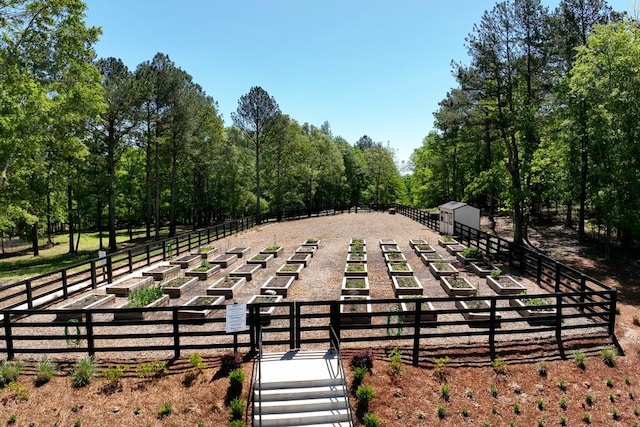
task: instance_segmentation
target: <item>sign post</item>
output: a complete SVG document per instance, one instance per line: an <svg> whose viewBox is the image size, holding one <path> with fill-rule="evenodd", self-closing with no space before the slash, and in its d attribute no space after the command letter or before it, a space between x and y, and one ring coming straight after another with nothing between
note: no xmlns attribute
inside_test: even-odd
<svg viewBox="0 0 640 427"><path fill-rule="evenodd" d="M234 303L234 304L226 306L226 333L234 333L234 352L238 352L237 345L237 333L246 330L246 316L247 304L240 304Z"/></svg>

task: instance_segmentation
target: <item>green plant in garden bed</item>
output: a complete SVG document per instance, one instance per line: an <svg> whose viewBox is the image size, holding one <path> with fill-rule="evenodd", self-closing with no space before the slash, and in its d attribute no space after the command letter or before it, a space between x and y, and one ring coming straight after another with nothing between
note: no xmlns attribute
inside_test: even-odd
<svg viewBox="0 0 640 427"><path fill-rule="evenodd" d="M396 281L399 287L418 287L416 280L413 276L398 276L397 278L396 276Z"/></svg>
<svg viewBox="0 0 640 427"><path fill-rule="evenodd" d="M203 272L207 271L212 268L210 263L206 260L203 259L200 264L201 265L193 270L196 271Z"/></svg>
<svg viewBox="0 0 640 427"><path fill-rule="evenodd" d="M472 246L467 248L462 251L461 255L466 258L480 258L482 255L482 253L478 247Z"/></svg>
<svg viewBox="0 0 640 427"><path fill-rule="evenodd" d="M294 272L298 270L300 264L284 264L279 270L279 271L288 272Z"/></svg>
<svg viewBox="0 0 640 427"><path fill-rule="evenodd" d="M162 297L163 293L162 287L159 285L152 285L150 286L143 286L138 288L131 291L128 297L129 303L125 306L128 308L137 308L144 307L154 301Z"/></svg>
<svg viewBox="0 0 640 427"><path fill-rule="evenodd" d="M356 263L352 263L354 264L348 264L347 267L346 271L349 272L362 272L366 269L365 268L363 264Z"/></svg>
<svg viewBox="0 0 640 427"><path fill-rule="evenodd" d="M279 245L273 244L275 245L269 245L266 247L265 248L266 251L275 251L280 249L282 247Z"/></svg>
<svg viewBox="0 0 640 427"><path fill-rule="evenodd" d="M450 278L452 279L448 279L449 284L454 288L470 288L470 287L469 283L465 280L461 278Z"/></svg>
<svg viewBox="0 0 640 427"><path fill-rule="evenodd" d="M345 282L345 287L348 288L357 288L361 289L366 287L366 283L362 280L358 280L348 279Z"/></svg>
<svg viewBox="0 0 640 427"><path fill-rule="evenodd" d="M448 234L444 234L442 237L442 240L445 242L452 242L453 240L452 236Z"/></svg>
<svg viewBox="0 0 640 427"><path fill-rule="evenodd" d="M311 237L307 238L305 242L308 243L317 243L318 241L318 239L316 238Z"/></svg>
<svg viewBox="0 0 640 427"><path fill-rule="evenodd" d="M208 246L206 247L201 247L200 250L201 253L206 253L216 248L212 246Z"/></svg>
<svg viewBox="0 0 640 427"><path fill-rule="evenodd" d="M497 269L495 269L490 272L490 277L496 279L501 275L501 271Z"/></svg>

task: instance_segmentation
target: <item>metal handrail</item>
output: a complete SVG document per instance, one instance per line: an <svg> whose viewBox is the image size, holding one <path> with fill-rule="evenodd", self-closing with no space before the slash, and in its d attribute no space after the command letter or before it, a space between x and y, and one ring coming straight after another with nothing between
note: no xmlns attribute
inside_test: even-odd
<svg viewBox="0 0 640 427"><path fill-rule="evenodd" d="M258 414L258 423L259 427L263 426L262 425L262 412L261 408L262 398L261 372L261 364L263 353L263 329L261 323L258 326L258 364L257 373L258 395L258 401L260 405L260 410ZM255 397L253 400L253 409L252 413L255 414Z"/></svg>
<svg viewBox="0 0 640 427"><path fill-rule="evenodd" d="M343 378L345 383L345 387L343 389L343 396L345 400L346 404L347 411L351 426L353 420L346 387L346 372L343 365L340 347L340 340L337 334L332 325L329 325L330 337L329 335L330 346L331 350L335 348L336 354L338 361L338 370L342 372ZM334 375L340 374L339 372Z"/></svg>

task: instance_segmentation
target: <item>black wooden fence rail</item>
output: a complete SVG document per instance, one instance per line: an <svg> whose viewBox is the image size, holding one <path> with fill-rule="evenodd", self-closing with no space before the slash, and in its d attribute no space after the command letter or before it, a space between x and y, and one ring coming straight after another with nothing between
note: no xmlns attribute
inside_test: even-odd
<svg viewBox="0 0 640 427"><path fill-rule="evenodd" d="M173 256L185 254L199 247L254 227L259 223L275 222L279 215L273 214L253 216L229 221L209 227L162 240L144 244L128 249L109 254L104 259L97 258L71 265L60 270L35 276L15 283L0 286L0 308L6 309L15 308L26 308L31 309L59 298L65 299L76 293L108 283L137 269L167 259L170 251ZM345 211L333 209L326 209L318 211L293 210L282 213L279 220L283 221L338 214Z"/></svg>
<svg viewBox="0 0 640 427"><path fill-rule="evenodd" d="M518 308L510 306L510 301L522 296L467 297L466 301L489 301L489 307L463 310L455 306L456 297L402 300L410 304L408 312L398 312L400 302L396 299L342 302L336 301L281 302L267 305L276 307L276 313L270 316L270 325L263 329L263 346L279 345L288 348L302 348L327 341L331 325L342 343L367 342L370 346L392 345L409 349L414 364L424 357L430 343L435 344L439 339L459 337L465 343L474 338L481 344L485 342L494 358L502 342L545 336L561 343L564 337L582 335L584 329L603 338L613 334L611 311L615 309L615 291L603 290L577 293L558 293L527 296L531 298L547 298L547 305L536 307L553 310L532 325L517 313ZM225 333L225 306L209 306L189 307L188 310L209 309L214 312L204 320L182 319L179 313L188 307L163 307L151 309L116 309L68 310L62 309L2 310L4 335L0 347L8 359L19 356L79 353L92 355L101 354L107 357L118 357L125 354L178 358L187 350L239 350L256 351L260 322L267 319L260 312L261 304L250 304L248 310L247 329L236 334ZM142 320L114 320L114 312L146 313ZM462 316L462 312L488 313L487 320L470 322ZM371 313L352 312L348 309L354 306L372 306ZM72 312L79 321L55 320L58 315L69 317ZM421 316L427 312L437 317L437 321L423 321ZM351 321L357 317L371 319L363 324L355 324ZM579 300L584 293L588 298L583 303ZM430 311L430 303L437 308Z"/></svg>

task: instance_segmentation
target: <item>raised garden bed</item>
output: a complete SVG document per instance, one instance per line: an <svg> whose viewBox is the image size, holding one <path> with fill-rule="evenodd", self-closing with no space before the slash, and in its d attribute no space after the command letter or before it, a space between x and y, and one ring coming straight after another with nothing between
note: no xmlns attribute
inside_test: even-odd
<svg viewBox="0 0 640 427"><path fill-rule="evenodd" d="M434 277L439 278L443 276L451 276L460 272L451 264L446 262L440 261L430 262L428 265L430 270L434 276Z"/></svg>
<svg viewBox="0 0 640 427"><path fill-rule="evenodd" d="M218 248L211 246L203 246L192 252L193 255L200 255L203 260L207 260L212 256L218 254L219 250Z"/></svg>
<svg viewBox="0 0 640 427"><path fill-rule="evenodd" d="M458 253L463 251L468 248L467 247L467 246L460 244L449 244L451 245L446 245L446 250L452 255L457 256Z"/></svg>
<svg viewBox="0 0 640 427"><path fill-rule="evenodd" d="M76 310L81 309L85 310L98 308L111 303L115 300L115 295L111 294L105 294L91 293L61 306L58 308L62 310ZM70 312L66 313L56 313L56 321L66 321L71 319L75 319L82 321L84 317L84 313L80 312Z"/></svg>
<svg viewBox="0 0 640 427"><path fill-rule="evenodd" d="M348 253L347 258L347 263L366 263L367 261L367 257L366 253Z"/></svg>
<svg viewBox="0 0 640 427"><path fill-rule="evenodd" d="M149 285L153 283L156 277L149 274L144 274L150 272L142 272L143 276L149 276L147 277L131 277L112 284L105 287L106 294L112 294L118 297L127 297L131 291L142 286ZM170 268L176 271L176 272L180 270L178 266L171 266Z"/></svg>
<svg viewBox="0 0 640 427"><path fill-rule="evenodd" d="M290 276L295 278L296 280L299 279L300 274L305 265L297 263L295 264L285 264L280 267L276 272L276 276Z"/></svg>
<svg viewBox="0 0 640 427"><path fill-rule="evenodd" d="M392 280L395 296L399 297L403 295L422 295L424 290L422 285L418 278L414 276L392 276Z"/></svg>
<svg viewBox="0 0 640 427"><path fill-rule="evenodd" d="M350 246L359 245L366 247L366 240L362 238L351 238L350 242L349 243Z"/></svg>
<svg viewBox="0 0 640 427"><path fill-rule="evenodd" d="M170 264L179 266L182 269L187 269L199 263L202 258L198 255L188 254L189 255L184 255L170 261Z"/></svg>
<svg viewBox="0 0 640 427"><path fill-rule="evenodd" d="M440 279L441 286L449 296L471 296L476 295L477 289L465 278L458 277L456 278L446 276L442 276Z"/></svg>
<svg viewBox="0 0 640 427"><path fill-rule="evenodd" d="M423 239L410 239L409 241L410 247L411 249L415 249L415 246L418 245L425 245L429 244Z"/></svg>
<svg viewBox="0 0 640 427"><path fill-rule="evenodd" d="M260 251L260 253L265 254L270 254L274 256L274 258L277 258L280 253L281 253L283 249L282 246L278 245L269 245Z"/></svg>
<svg viewBox="0 0 640 427"><path fill-rule="evenodd" d="M202 281L204 281L220 270L220 265L216 264L207 263L207 265L202 265L193 269L185 271L185 275L188 277L195 277Z"/></svg>
<svg viewBox="0 0 640 427"><path fill-rule="evenodd" d="M407 261L406 257L400 252L389 252L383 254L386 263L393 261Z"/></svg>
<svg viewBox="0 0 640 427"><path fill-rule="evenodd" d="M296 252L288 257L286 261L287 264L300 264L306 267L308 262L311 258L311 255L307 253L298 253Z"/></svg>
<svg viewBox="0 0 640 427"><path fill-rule="evenodd" d="M415 323L415 316L417 300L424 298L422 295L402 295L398 297L403 301L400 304L400 312L404 323ZM431 302L421 302L421 310L419 320L421 324L428 322L432 323L431 326L435 327L437 319L437 314L433 305Z"/></svg>
<svg viewBox="0 0 640 427"><path fill-rule="evenodd" d="M239 259L241 258L250 251L250 247L235 247L226 251L225 253L231 255L236 255Z"/></svg>
<svg viewBox="0 0 640 427"><path fill-rule="evenodd" d="M160 281L167 280L171 276L175 276L179 274L180 266L176 265L161 265L148 270L142 272L143 276L151 276L153 281Z"/></svg>
<svg viewBox="0 0 640 427"><path fill-rule="evenodd" d="M221 278L214 283L206 289L206 294L216 296L223 296L227 299L232 299L234 296L234 292L240 288L246 283L246 279L243 277L238 277L226 276Z"/></svg>
<svg viewBox="0 0 640 427"><path fill-rule="evenodd" d="M525 287L512 277L507 275L495 277L488 275L486 277L486 281L490 288L500 295L512 295L519 294L526 290L526 287Z"/></svg>
<svg viewBox="0 0 640 427"><path fill-rule="evenodd" d="M341 290L341 295L369 295L370 289L369 281L367 277L343 277L342 281Z"/></svg>
<svg viewBox="0 0 640 427"><path fill-rule="evenodd" d="M519 314L531 325L554 325L556 321L556 311L553 299L540 297L536 298L526 297L521 298L511 299L508 301L512 307L516 307Z"/></svg>
<svg viewBox="0 0 640 427"><path fill-rule="evenodd" d="M167 294L171 298L178 298L182 296L182 292L193 285L198 282L198 278L194 277L177 277L179 278L174 278L161 284L163 291L163 293Z"/></svg>
<svg viewBox="0 0 640 427"><path fill-rule="evenodd" d="M196 296L192 298L183 305L184 307L195 306L214 306L223 304L225 297L223 296L204 296ZM213 310L204 308L205 309L180 309L177 313L179 319L193 319L195 320L208 318Z"/></svg>
<svg viewBox="0 0 640 427"><path fill-rule="evenodd" d="M275 306L270 306L269 304L277 303L282 301L283 297L278 295L261 295L253 295L248 302L248 304L260 304L259 310L260 322L263 326L269 325L271 321L271 316L275 311L277 307Z"/></svg>
<svg viewBox="0 0 640 427"><path fill-rule="evenodd" d="M289 290L293 283L295 278L291 276L271 276L260 288L260 293L267 295L272 293L286 298Z"/></svg>
<svg viewBox="0 0 640 427"><path fill-rule="evenodd" d="M229 271L229 276L236 277L244 277L247 281L251 281L255 273L261 269L261 266L256 264L246 264L239 266L230 272Z"/></svg>
<svg viewBox="0 0 640 427"><path fill-rule="evenodd" d="M459 242L451 237L446 235L438 239L438 243L441 247L445 247L445 248L449 245L455 245L459 244Z"/></svg>
<svg viewBox="0 0 640 427"><path fill-rule="evenodd" d="M272 254L260 253L255 255L247 260L247 264L256 264L260 266L262 268L266 268L269 263L274 259L274 255Z"/></svg>
<svg viewBox="0 0 640 427"><path fill-rule="evenodd" d="M169 301L169 295L163 295L149 301L150 298L132 298L133 294L129 296L129 301L118 306L117 309L138 308L144 308L146 309L168 305ZM114 320L143 320L147 315L152 314L152 312L142 311L128 311L124 310L120 311L119 310L114 312ZM139 288L134 292L139 293L145 293L149 296L153 294L154 296L157 295L157 290L155 285L148 285L143 288Z"/></svg>
<svg viewBox="0 0 640 427"><path fill-rule="evenodd" d="M230 254L224 253L226 254L221 254L217 256L210 260L210 263L220 265L221 268L226 268L230 265L234 263L238 260L238 258L236 254Z"/></svg>
<svg viewBox="0 0 640 427"><path fill-rule="evenodd" d="M397 253L401 253L401 251L398 246L397 244L383 244L385 245L381 245L381 250L383 254L391 253L393 252Z"/></svg>
<svg viewBox="0 0 640 427"><path fill-rule="evenodd" d="M466 320L470 322L470 326L481 327L489 327L491 315L491 311L472 311L475 310L482 310L489 309L491 306L489 301L485 300L476 300L470 301L460 300L456 300L455 304L458 309L463 310L461 313ZM501 314L496 311L495 316L496 322L495 327L500 327Z"/></svg>
<svg viewBox="0 0 640 427"><path fill-rule="evenodd" d="M306 246L302 245L304 246L299 246L295 251L295 253L300 254L309 254L312 258L317 249L313 246Z"/></svg>
<svg viewBox="0 0 640 427"><path fill-rule="evenodd" d="M316 249L318 249L320 244L321 240L315 238L309 237L311 238L307 238L301 245L302 246L311 246L315 248Z"/></svg>
<svg viewBox="0 0 640 427"><path fill-rule="evenodd" d="M470 246L461 252L456 252L455 255L458 261L459 261L466 265L470 263L475 261L480 262L483 258L483 254L478 248L474 246Z"/></svg>
<svg viewBox="0 0 640 427"><path fill-rule="evenodd" d="M424 243L426 244L416 244L413 248L415 253L419 256L424 253L434 253L437 251L431 245Z"/></svg>
<svg viewBox="0 0 640 427"><path fill-rule="evenodd" d="M341 321L344 324L371 324L372 320L372 315L371 317L372 309L371 304L363 302L369 300L370 296L364 296L342 295L339 300L343 302L340 307ZM360 303L353 303L358 302Z"/></svg>
<svg viewBox="0 0 640 427"><path fill-rule="evenodd" d="M491 264L485 261L479 261L471 261L469 264L471 269L474 273L480 277L485 277L488 275L492 274L493 271L497 271L498 276L502 272L498 268Z"/></svg>
<svg viewBox="0 0 640 427"><path fill-rule="evenodd" d="M432 263L443 262L445 262L445 258L440 255L439 253L435 252L426 252L419 255L423 263L428 266Z"/></svg>
<svg viewBox="0 0 640 427"><path fill-rule="evenodd" d="M390 276L413 276L413 271L410 265L405 261L389 261L387 265L388 272Z"/></svg>
<svg viewBox="0 0 640 427"><path fill-rule="evenodd" d="M366 277L368 274L367 267L367 263L347 263L344 270L344 276L349 277Z"/></svg>
<svg viewBox="0 0 640 427"><path fill-rule="evenodd" d="M397 245L397 243L395 239L380 239L379 242L380 247L382 248L383 245Z"/></svg>

